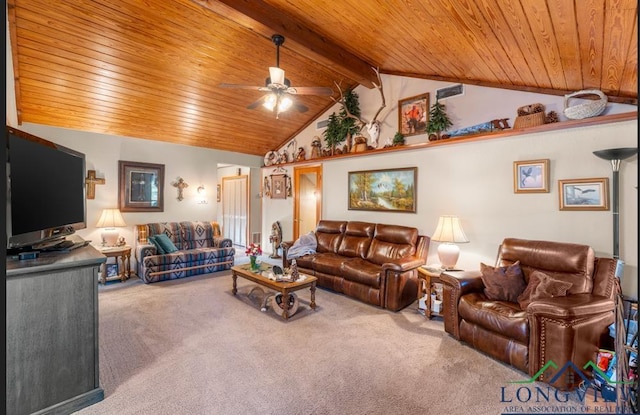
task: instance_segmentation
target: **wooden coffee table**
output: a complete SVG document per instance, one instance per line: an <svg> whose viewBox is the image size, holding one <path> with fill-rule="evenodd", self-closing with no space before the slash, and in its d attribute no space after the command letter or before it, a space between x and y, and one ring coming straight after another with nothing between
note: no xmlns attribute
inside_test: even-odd
<svg viewBox="0 0 640 415"><path fill-rule="evenodd" d="M251 271L250 264L244 264L231 267L233 283L232 295L237 295L237 277L239 276L266 288L276 291L282 294L281 306L283 311L282 316L285 320L290 317L289 310L289 298L292 293L301 289L310 288L310 308L316 309L315 296L317 278L313 276L302 274L300 280L293 282L280 282L272 280L256 272ZM263 266L262 270L268 270L269 268Z"/></svg>

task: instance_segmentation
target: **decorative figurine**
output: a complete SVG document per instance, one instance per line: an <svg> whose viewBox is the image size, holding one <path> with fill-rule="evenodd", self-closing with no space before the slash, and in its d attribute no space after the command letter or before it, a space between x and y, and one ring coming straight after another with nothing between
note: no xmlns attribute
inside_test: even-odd
<svg viewBox="0 0 640 415"><path fill-rule="evenodd" d="M278 253L278 249L282 240L282 231L280 223L277 221L272 224L272 231L269 240L272 244L272 255L270 255L270 258L282 258Z"/></svg>
<svg viewBox="0 0 640 415"><path fill-rule="evenodd" d="M297 261L294 259L293 259L290 266L290 270L291 280L293 281L297 281L299 278L299 273L297 265Z"/></svg>

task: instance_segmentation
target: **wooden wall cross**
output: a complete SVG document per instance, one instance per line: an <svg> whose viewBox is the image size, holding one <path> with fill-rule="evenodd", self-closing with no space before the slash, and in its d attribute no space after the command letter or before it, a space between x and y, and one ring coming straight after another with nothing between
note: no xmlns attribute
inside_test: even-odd
<svg viewBox="0 0 640 415"><path fill-rule="evenodd" d="M85 179L85 183L87 186L87 190L86 195L87 199L95 199L95 184L105 184L105 179L96 177L96 170L88 170L88 174Z"/></svg>

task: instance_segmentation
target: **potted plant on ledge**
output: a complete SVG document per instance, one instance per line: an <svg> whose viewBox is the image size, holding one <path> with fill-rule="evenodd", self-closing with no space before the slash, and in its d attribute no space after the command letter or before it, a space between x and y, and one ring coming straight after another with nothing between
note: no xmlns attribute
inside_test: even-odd
<svg viewBox="0 0 640 415"><path fill-rule="evenodd" d="M445 105L440 103L436 99L436 101L431 108L429 114L429 120L427 124L427 131L429 134L428 141L440 140L442 132L446 130L454 124L451 121L445 111Z"/></svg>

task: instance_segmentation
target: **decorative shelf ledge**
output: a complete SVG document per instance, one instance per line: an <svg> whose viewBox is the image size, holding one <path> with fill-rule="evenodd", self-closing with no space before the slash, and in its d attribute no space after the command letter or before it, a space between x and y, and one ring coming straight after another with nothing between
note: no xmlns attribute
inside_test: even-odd
<svg viewBox="0 0 640 415"><path fill-rule="evenodd" d="M620 122L634 120L638 120L638 111L593 117L580 120L571 120L553 123L545 124L539 126L526 128L511 128L494 132L470 135L420 143L363 151L363 152L339 154L331 156L320 157L303 161L276 164L269 166L261 166L264 168L274 168L291 165L298 165L311 164L334 159L366 156L401 151L415 150L438 146L456 144L508 137L541 132L545 132L580 127Z"/></svg>

